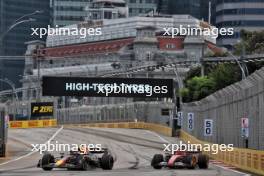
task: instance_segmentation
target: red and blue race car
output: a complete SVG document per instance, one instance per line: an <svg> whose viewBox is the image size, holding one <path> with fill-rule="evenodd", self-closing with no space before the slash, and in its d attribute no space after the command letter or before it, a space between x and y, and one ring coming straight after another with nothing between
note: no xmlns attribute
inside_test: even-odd
<svg viewBox="0 0 264 176"><path fill-rule="evenodd" d="M201 169L207 169L209 165L209 156L201 153L200 151L195 152L183 151L177 151L173 154L167 153L165 155L159 154L155 154L151 162L151 166L156 169L160 169L164 167L176 169L177 168L184 168L193 169L197 168L197 166Z"/></svg>

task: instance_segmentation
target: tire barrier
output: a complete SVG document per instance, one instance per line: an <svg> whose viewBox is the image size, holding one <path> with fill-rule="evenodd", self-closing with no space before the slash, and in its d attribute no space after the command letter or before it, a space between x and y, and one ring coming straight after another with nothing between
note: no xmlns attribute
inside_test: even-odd
<svg viewBox="0 0 264 176"><path fill-rule="evenodd" d="M9 128L35 128L52 127L56 127L57 125L57 120L55 119L51 119L47 120L36 120L20 121L10 121L9 124Z"/></svg>
<svg viewBox="0 0 264 176"><path fill-rule="evenodd" d="M211 152L204 152L207 154L212 158L218 161L220 161L226 164L231 165L240 169L251 172L257 174L264 175L264 151L262 150L257 150L238 148L233 148L235 149L231 152L227 151L223 152L224 151L220 151L216 154L212 154ZM205 141L202 141L182 130L181 130L180 134L180 138L187 143L188 141L192 144L208 144L213 145L213 143L209 143Z"/></svg>
<svg viewBox="0 0 264 176"><path fill-rule="evenodd" d="M135 129L144 129L156 132L160 134L162 134L166 136L172 136L172 129L168 127L157 124L152 123L138 122L126 122L122 123L123 122L119 123L99 123L83 124L65 125L67 128L67 126L72 127L76 127L93 128L118 128Z"/></svg>

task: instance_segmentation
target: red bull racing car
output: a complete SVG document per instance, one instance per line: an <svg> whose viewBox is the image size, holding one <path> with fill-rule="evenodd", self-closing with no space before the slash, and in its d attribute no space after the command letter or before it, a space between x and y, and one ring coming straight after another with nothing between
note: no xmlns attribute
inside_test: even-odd
<svg viewBox="0 0 264 176"><path fill-rule="evenodd" d="M58 157L54 157L52 154L48 153L44 154L42 158L42 159L39 160L37 167L39 167L46 171L50 171L54 168L66 168L69 170L87 170L93 168L101 168L105 170L112 170L114 164L114 160L112 155L109 153L107 149L103 149L103 150L99 152L97 151L90 152L86 151L84 152L79 150L77 151L71 151L69 155L66 155L62 154Z"/></svg>
<svg viewBox="0 0 264 176"><path fill-rule="evenodd" d="M151 166L156 169L161 169L162 167L173 168L171 169L182 168L194 169L198 166L201 169L207 169L209 165L209 159L208 155L203 154L200 152L193 152L177 151L173 154L168 154L168 153L164 155L160 154L155 154L151 162Z"/></svg>

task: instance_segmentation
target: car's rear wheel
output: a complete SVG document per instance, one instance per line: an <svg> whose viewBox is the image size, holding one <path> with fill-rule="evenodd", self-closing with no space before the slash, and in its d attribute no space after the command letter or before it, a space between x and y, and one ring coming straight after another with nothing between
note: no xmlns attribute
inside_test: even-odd
<svg viewBox="0 0 264 176"><path fill-rule="evenodd" d="M159 164L164 161L164 158L162 154L155 154L151 162L151 166L155 169L160 169L163 167Z"/></svg>
<svg viewBox="0 0 264 176"><path fill-rule="evenodd" d="M198 156L198 165L200 169L207 169L209 166L209 157L207 155L201 154Z"/></svg>
<svg viewBox="0 0 264 176"><path fill-rule="evenodd" d="M83 159L81 163L82 169L82 170L87 171L89 167L89 165L87 161Z"/></svg>
<svg viewBox="0 0 264 176"><path fill-rule="evenodd" d="M42 169L46 171L49 171L53 169L54 168L47 166L50 164L55 162L54 156L50 154L44 154L44 155L41 160L40 162L41 162Z"/></svg>
<svg viewBox="0 0 264 176"><path fill-rule="evenodd" d="M108 154L104 154L101 159L101 165L102 169L107 170L112 170L114 164L114 160L112 156Z"/></svg>

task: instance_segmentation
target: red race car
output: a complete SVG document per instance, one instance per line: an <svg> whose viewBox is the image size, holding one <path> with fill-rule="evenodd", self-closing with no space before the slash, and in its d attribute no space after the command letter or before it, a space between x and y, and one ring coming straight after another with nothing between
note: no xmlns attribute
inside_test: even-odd
<svg viewBox="0 0 264 176"><path fill-rule="evenodd" d="M183 168L194 169L198 166L201 169L207 169L209 165L209 156L201 153L200 151L196 152L191 151L193 152L186 151L188 152L182 151L177 151L173 154L168 154L167 152L164 156L161 154L155 154L151 162L151 166L156 169L161 169L162 167L173 168Z"/></svg>

